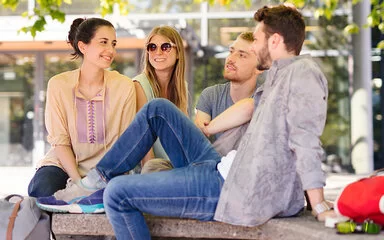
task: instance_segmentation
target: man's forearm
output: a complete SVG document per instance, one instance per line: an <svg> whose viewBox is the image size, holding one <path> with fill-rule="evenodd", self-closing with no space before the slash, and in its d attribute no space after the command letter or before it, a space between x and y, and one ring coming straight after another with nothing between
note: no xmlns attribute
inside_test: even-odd
<svg viewBox="0 0 384 240"><path fill-rule="evenodd" d="M212 120L206 127L207 132L211 135L228 130L241 125L250 121L251 120L254 108L254 101L252 98L248 98L239 101L227 109L219 115Z"/></svg>

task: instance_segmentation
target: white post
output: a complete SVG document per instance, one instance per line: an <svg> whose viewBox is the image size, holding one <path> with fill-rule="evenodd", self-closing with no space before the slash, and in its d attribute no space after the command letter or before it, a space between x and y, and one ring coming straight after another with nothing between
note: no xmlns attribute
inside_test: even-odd
<svg viewBox="0 0 384 240"><path fill-rule="evenodd" d="M373 140L372 105L372 88L371 84L372 76L371 47L371 29L363 27L371 10L370 1L362 1L353 6L353 21L360 26L360 32L352 36L353 56L354 61L353 68L353 88L351 98L351 158L353 167L357 174L365 174L373 171Z"/></svg>

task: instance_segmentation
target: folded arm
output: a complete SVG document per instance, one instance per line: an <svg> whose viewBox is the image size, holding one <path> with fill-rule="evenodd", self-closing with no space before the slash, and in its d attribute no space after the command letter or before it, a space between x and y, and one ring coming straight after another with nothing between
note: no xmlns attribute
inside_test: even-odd
<svg viewBox="0 0 384 240"><path fill-rule="evenodd" d="M254 98L246 98L237 102L212 120L207 123L202 127L198 126L204 133L207 136L228 130L241 125L250 121L252 117L254 109Z"/></svg>

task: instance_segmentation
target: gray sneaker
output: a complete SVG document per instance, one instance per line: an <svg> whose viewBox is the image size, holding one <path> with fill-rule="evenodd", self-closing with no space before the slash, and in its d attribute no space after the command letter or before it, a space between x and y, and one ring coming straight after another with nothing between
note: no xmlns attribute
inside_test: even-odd
<svg viewBox="0 0 384 240"><path fill-rule="evenodd" d="M82 199L83 198L88 196L98 190L99 189L91 189L87 188L82 184L80 180L75 182L73 180L69 178L65 189L59 190L52 195L58 200L62 200L70 204L74 203Z"/></svg>

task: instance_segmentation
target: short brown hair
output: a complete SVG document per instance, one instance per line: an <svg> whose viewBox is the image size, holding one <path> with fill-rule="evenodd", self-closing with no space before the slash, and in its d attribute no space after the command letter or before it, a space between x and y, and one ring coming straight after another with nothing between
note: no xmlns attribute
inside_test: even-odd
<svg viewBox="0 0 384 240"><path fill-rule="evenodd" d="M299 55L305 38L305 25L304 20L302 14L295 9L281 4L277 6L271 7L263 6L265 7L259 9L254 15L254 19L259 22L263 22L265 27L263 28L267 38L273 34L277 33L283 36L286 47L288 52L293 52L297 55Z"/></svg>
<svg viewBox="0 0 384 240"><path fill-rule="evenodd" d="M240 38L249 42L253 42L254 41L253 32L249 31L245 31L247 32L243 32L237 37Z"/></svg>

